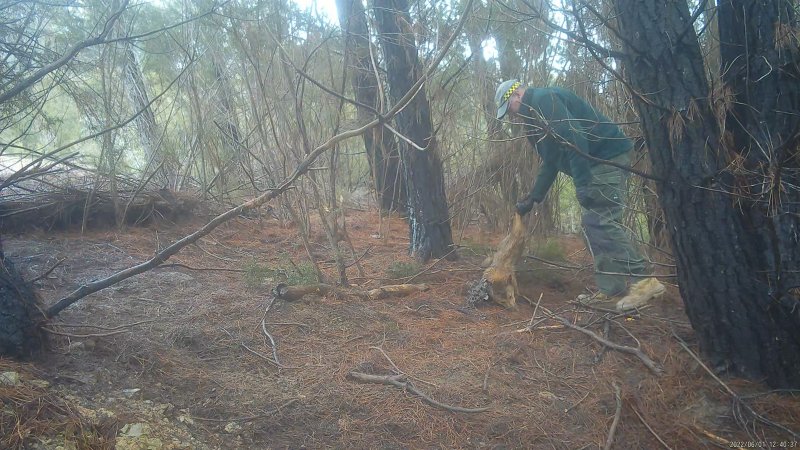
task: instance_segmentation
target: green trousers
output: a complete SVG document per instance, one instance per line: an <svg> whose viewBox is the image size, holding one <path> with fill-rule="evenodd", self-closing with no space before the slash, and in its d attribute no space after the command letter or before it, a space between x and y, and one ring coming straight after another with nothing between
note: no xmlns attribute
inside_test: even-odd
<svg viewBox="0 0 800 450"><path fill-rule="evenodd" d="M582 208L582 224L594 258L595 280L599 291L610 296L623 294L627 291L629 282L636 282L642 278L631 275L648 275L652 273L649 265L634 245L628 230L622 223L626 198L628 172L617 167L605 164L597 164L591 168L591 183L587 186L575 190ZM610 160L627 167L630 163L630 153L625 153Z"/></svg>

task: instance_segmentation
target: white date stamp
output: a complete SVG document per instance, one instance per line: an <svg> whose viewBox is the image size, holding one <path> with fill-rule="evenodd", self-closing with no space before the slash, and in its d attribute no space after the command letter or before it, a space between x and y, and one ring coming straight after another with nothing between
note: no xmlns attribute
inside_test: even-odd
<svg viewBox="0 0 800 450"><path fill-rule="evenodd" d="M800 448L800 443L797 441L733 441L729 443L729 448L743 448L747 449L752 448Z"/></svg>

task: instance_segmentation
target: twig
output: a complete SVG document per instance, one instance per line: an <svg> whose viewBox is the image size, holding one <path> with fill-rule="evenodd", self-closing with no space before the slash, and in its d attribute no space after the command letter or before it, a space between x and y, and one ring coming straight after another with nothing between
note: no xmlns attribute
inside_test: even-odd
<svg viewBox="0 0 800 450"><path fill-rule="evenodd" d="M234 263L238 262L238 260L217 255L214 254L202 247L199 242L195 242L194 245L203 252L213 258L221 260L221 261Z"/></svg>
<svg viewBox="0 0 800 450"><path fill-rule="evenodd" d="M215 271L232 272L243 273L248 271L244 269L218 268L214 267L210 268L199 268L190 266L180 263L170 263L168 264L163 264L155 268L156 269L172 267L181 267L189 270L198 271Z"/></svg>
<svg viewBox="0 0 800 450"><path fill-rule="evenodd" d="M299 399L292 399L287 402L279 406L273 410L265 413L256 415L243 417L239 418L225 419L219 419L199 417L195 416L191 416L192 419L196 420L212 422L245 422L254 420L274 415L275 414L281 412L281 410L297 402Z"/></svg>
<svg viewBox="0 0 800 450"><path fill-rule="evenodd" d="M270 326L275 325L291 326L295 326L303 328L310 328L313 326L304 323L292 322L269 322L265 324Z"/></svg>
<svg viewBox="0 0 800 450"><path fill-rule="evenodd" d="M642 416L636 409L632 407L633 412L635 413L642 423L659 442L663 445L665 449L670 450L671 450L671 446L670 448L650 426L644 419Z"/></svg>
<svg viewBox="0 0 800 450"><path fill-rule="evenodd" d="M48 329L50 328L41 327L42 330L46 332L51 334L69 337L76 338L104 337L130 332L132 330L122 330L113 332L105 333L91 334L79 335L68 333L59 332L54 330Z"/></svg>
<svg viewBox="0 0 800 450"><path fill-rule="evenodd" d="M271 348L273 355L274 361L280 365L278 358L275 340L267 330L265 320L267 313L275 301L276 297L271 295L271 301L267 306L262 317L261 322L261 328L266 337L268 338L271 344Z"/></svg>
<svg viewBox="0 0 800 450"><path fill-rule="evenodd" d="M475 408L465 408L456 406L452 406L441 403L433 399L417 389L411 382L406 381L406 375L397 375L387 376L366 374L358 372L350 372L348 375L355 380L367 383L384 384L391 385L412 393L418 396L427 403L433 406L455 412L470 413L477 413L487 411L489 407Z"/></svg>
<svg viewBox="0 0 800 450"><path fill-rule="evenodd" d="M543 291L539 297L535 305L535 308L532 316L526 327L519 329L515 330L517 333L530 332L535 329L550 328L548 327L541 327L537 328L538 325L542 323L548 319L548 317L542 318L534 323L534 319L536 318L536 314L538 310L543 296ZM530 303L532 303L528 297L524 295L519 295ZM560 328L562 326L557 326Z"/></svg>
<svg viewBox="0 0 800 450"><path fill-rule="evenodd" d="M588 397L591 392L592 391L587 391L587 393L577 402L568 408L564 410L565 415L567 413L578 406L579 405Z"/></svg>
<svg viewBox="0 0 800 450"><path fill-rule="evenodd" d="M610 335L610 325L611 321L607 318L604 323L603 330L603 338L608 339ZM602 360L608 349L608 346L604 346L594 359L594 364L598 364Z"/></svg>
<svg viewBox="0 0 800 450"><path fill-rule="evenodd" d="M485 392L489 391L488 390L488 386L489 374L491 370L493 364L490 360L490 362L486 370L482 386L482 390Z"/></svg>
<svg viewBox="0 0 800 450"><path fill-rule="evenodd" d="M155 322L162 320L163 319L150 319L142 321L118 326L114 327L106 327L94 325L70 324L57 324L58 327L69 328L89 328L102 330L109 331L114 331L139 325L148 323Z"/></svg>
<svg viewBox="0 0 800 450"><path fill-rule="evenodd" d="M532 328L532 324L540 305L540 303L543 297L543 292L541 292L539 297L537 301L531 318L526 328L529 332Z"/></svg>
<svg viewBox="0 0 800 450"><path fill-rule="evenodd" d="M569 320L557 315L552 315L553 318L568 327L581 332L610 348L618 351L634 355L641 360L646 367L652 371L655 375L659 376L663 374L663 369L640 349L623 345L617 344L601 337L589 330L580 326L572 324Z"/></svg>
<svg viewBox="0 0 800 450"><path fill-rule="evenodd" d="M449 257L449 256L457 250L454 248L432 263L427 267L414 275L409 277L401 278L406 282L404 283L409 283L416 278L432 269L435 265Z"/></svg>
<svg viewBox="0 0 800 450"><path fill-rule="evenodd" d="M86 334L82 335L56 331L48 328L42 327L42 330L55 335L77 338L104 337L120 334L133 331L129 329L135 326L162 320L163 319L150 319L130 324L122 325L115 327L105 327L93 325L65 324L56 324L60 327L71 328L89 328L110 331L107 333Z"/></svg>
<svg viewBox="0 0 800 450"><path fill-rule="evenodd" d="M54 270L66 260L66 258L63 258L59 260L52 266L43 273L35 278L27 282L31 284L44 278L48 276Z"/></svg>
<svg viewBox="0 0 800 450"><path fill-rule="evenodd" d="M388 361L393 367L398 374L407 376L411 378L415 379L425 384L438 388L439 386L433 383L426 381L414 376L407 374L398 368L398 367L385 352L382 348L375 346L369 346L370 349L378 350Z"/></svg>
<svg viewBox="0 0 800 450"><path fill-rule="evenodd" d="M693 428L713 441L727 448L734 448L738 450L744 450L744 448L737 446L730 441L714 434L695 425L692 425Z"/></svg>
<svg viewBox="0 0 800 450"><path fill-rule="evenodd" d="M755 411L752 407L742 400L742 398L726 384L703 363L700 359L677 334L676 335L673 330L673 337L678 341L681 346L708 374L724 388L733 399L735 405L742 406L759 421L765 424L779 429L787 433L795 439L800 439L800 434L797 433L788 428L765 417Z"/></svg>
<svg viewBox="0 0 800 450"><path fill-rule="evenodd" d="M226 333L230 338L236 340L241 347L252 354L272 364L281 369L296 369L296 367L285 366L261 353L252 349L242 342L236 338L227 330L223 329L222 331Z"/></svg>
<svg viewBox="0 0 800 450"><path fill-rule="evenodd" d="M616 404L616 410L615 415L613 421L609 430L608 436L605 445L604 450L610 450L613 443L615 432L620 420L621 415L622 405L621 390L618 384L614 381L613 386L615 392Z"/></svg>

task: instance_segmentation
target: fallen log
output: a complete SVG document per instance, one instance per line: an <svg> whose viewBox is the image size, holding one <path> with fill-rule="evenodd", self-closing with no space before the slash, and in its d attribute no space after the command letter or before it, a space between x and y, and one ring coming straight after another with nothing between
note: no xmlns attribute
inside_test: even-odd
<svg viewBox="0 0 800 450"><path fill-rule="evenodd" d="M403 296L413 294L413 293L426 291L430 288L425 284L401 284L399 285L389 285L367 291L367 293L370 299L374 300L394 296Z"/></svg>
<svg viewBox="0 0 800 450"><path fill-rule="evenodd" d="M70 187L25 195L19 194L8 195L0 204L0 223L4 232L28 231L32 228L64 230L81 227L84 221L89 228L115 228L119 222L129 225L147 224L155 218L164 218L170 221L175 221L185 217L191 217L201 204L200 200L190 193L169 191L165 189L132 193L120 191L116 197L103 190L81 189Z"/></svg>
<svg viewBox="0 0 800 450"><path fill-rule="evenodd" d="M306 285L291 286L281 283L272 288L272 293L276 298L289 301L296 301L307 295L311 294L319 296L324 296L331 294L341 297L356 297L365 300L374 300L394 296L403 296L418 292L426 291L430 288L425 284L411 284L389 285L367 291L350 287L344 287L321 283Z"/></svg>

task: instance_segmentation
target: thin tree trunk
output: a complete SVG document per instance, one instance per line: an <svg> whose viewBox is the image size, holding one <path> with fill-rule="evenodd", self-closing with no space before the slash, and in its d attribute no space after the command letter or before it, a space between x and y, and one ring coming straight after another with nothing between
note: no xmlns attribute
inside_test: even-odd
<svg viewBox="0 0 800 450"><path fill-rule="evenodd" d="M139 63L131 45L125 45L125 90L134 111L141 111L135 122L139 135L139 139L144 151L145 159L149 162L149 166L159 171L153 179L160 187L172 187L168 168L159 141L159 135L155 117L152 108L148 106L150 102Z"/></svg>
<svg viewBox="0 0 800 450"><path fill-rule="evenodd" d="M408 214L411 254L422 261L451 254L453 241L445 193L442 163L439 157L430 114L430 107L423 87L405 109L395 117L398 130L409 142L400 138L400 147L408 199ZM407 0L374 0L375 14L386 61L391 98L398 102L417 81L423 72L419 59L412 29Z"/></svg>
<svg viewBox="0 0 800 450"><path fill-rule="evenodd" d="M352 64L351 79L356 101L380 111L384 100L380 91L376 69L372 61L366 13L360 0L336 0L341 26L346 30L347 44L351 58L345 63ZM388 211L404 208L406 201L404 180L400 175L400 157L395 137L381 126L363 134L364 143L372 177L378 196L379 204L383 210ZM371 118L370 112L364 108L359 108L357 112L360 123L367 123Z"/></svg>

